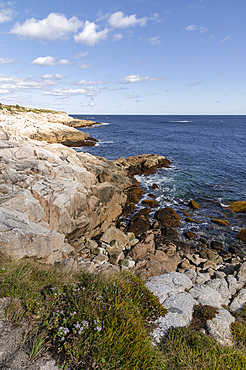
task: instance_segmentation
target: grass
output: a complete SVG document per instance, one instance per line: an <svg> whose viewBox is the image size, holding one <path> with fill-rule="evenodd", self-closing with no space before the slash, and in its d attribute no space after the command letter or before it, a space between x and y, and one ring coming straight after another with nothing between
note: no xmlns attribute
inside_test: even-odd
<svg viewBox="0 0 246 370"><path fill-rule="evenodd" d="M161 369L161 362L157 349L153 347L149 333L152 326L152 321L161 315L165 315L166 311L159 302L145 287L140 280L129 274L120 274L106 277L100 275L80 274L69 276L55 268L26 260L14 263L4 262L0 268L0 296L7 296L12 298L7 310L8 317L16 323L21 323L23 319L29 320L29 328L25 339L31 343L30 358L34 358L47 346L53 352L61 368L78 369L141 369L152 370Z"/></svg>
<svg viewBox="0 0 246 370"><path fill-rule="evenodd" d="M13 105L5 105L0 103L0 109L2 110L6 109L8 111L12 113L17 112L32 112L37 114L42 113L65 113L65 112L50 110L43 109L29 108L24 107L17 105L19 104Z"/></svg>
<svg viewBox="0 0 246 370"><path fill-rule="evenodd" d="M28 328L24 338L30 345L30 360L40 356L45 348L51 350L60 368L73 370L90 369L107 370L111 369L132 370L198 370L202 369L217 370L232 369L239 370L246 369L246 327L244 321L246 317L246 307L239 316L240 321L232 325L232 331L235 341L235 347L223 347L210 337L199 331L205 328L206 319L213 318L216 312L211 306L202 307L195 307L193 320L189 328L179 328L170 330L159 345L153 346L150 334L153 327L153 321L161 315L165 315L166 311L159 302L146 288L139 279L128 273L112 275L97 275L81 273L67 275L62 271L54 267L41 264L31 260L24 260L17 262L2 260L0 264L0 297L11 297L11 302L6 311L9 318L17 324L21 324L24 320L28 322Z"/></svg>

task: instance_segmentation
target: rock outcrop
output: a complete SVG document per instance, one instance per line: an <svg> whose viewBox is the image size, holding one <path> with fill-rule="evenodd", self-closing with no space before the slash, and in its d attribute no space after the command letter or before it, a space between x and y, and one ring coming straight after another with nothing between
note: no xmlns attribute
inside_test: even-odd
<svg viewBox="0 0 246 370"><path fill-rule="evenodd" d="M87 121L84 120L80 122L77 118L76 120L68 116L65 112L43 111L45 110L29 109L13 107L9 109L3 108L0 115L0 122L6 131L14 137L17 138L25 136L34 140L45 141L49 143L60 143L70 147L87 146L92 146L96 144L97 140L92 138L87 134L75 128L78 127L83 127L87 126ZM89 126L93 123L89 120L88 124Z"/></svg>

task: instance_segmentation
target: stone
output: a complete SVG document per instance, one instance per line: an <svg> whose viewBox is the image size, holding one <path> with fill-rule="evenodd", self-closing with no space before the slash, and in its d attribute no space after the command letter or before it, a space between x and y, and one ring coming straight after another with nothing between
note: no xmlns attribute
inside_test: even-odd
<svg viewBox="0 0 246 370"><path fill-rule="evenodd" d="M235 319L229 312L229 311L223 308L219 308L214 318L210 320L207 320L207 324L206 322L208 333L211 335L222 345L228 346L232 346L233 344L233 338L231 333L230 326L235 320Z"/></svg>
<svg viewBox="0 0 246 370"><path fill-rule="evenodd" d="M241 265L237 274L238 277L243 279L246 280L246 262L245 262L242 264Z"/></svg>
<svg viewBox="0 0 246 370"><path fill-rule="evenodd" d="M25 257L35 257L52 264L56 261L59 261L62 257L62 249L64 246L64 235L48 229L41 226L28 220L28 217L22 213L17 211L13 211L0 207L0 251L5 255L15 259L19 259Z"/></svg>
<svg viewBox="0 0 246 370"><path fill-rule="evenodd" d="M128 232L133 232L136 236L137 238L143 234L145 232L150 229L151 224L149 218L150 209L145 208L139 211L130 219L127 229Z"/></svg>
<svg viewBox="0 0 246 370"><path fill-rule="evenodd" d="M163 336L166 335L168 330L172 328L181 327L187 326L191 321L192 317L193 308L196 303L196 301L189 293L185 292L177 293L176 292L170 294L168 298L162 303L163 307L168 308L168 313L163 317L161 317L153 323L158 326L152 333L154 340L158 343Z"/></svg>
<svg viewBox="0 0 246 370"><path fill-rule="evenodd" d="M194 201L195 200L190 200L190 203L189 201L188 206L194 209L198 209L199 208L199 204Z"/></svg>
<svg viewBox="0 0 246 370"><path fill-rule="evenodd" d="M198 302L199 304L204 305L208 305L214 307L221 307L224 302L224 300L219 292L208 286L204 285L196 285L191 288L189 292Z"/></svg>
<svg viewBox="0 0 246 370"><path fill-rule="evenodd" d="M174 272L170 272L159 276L155 276L150 278L145 285L152 293L158 297L161 303L163 303L166 298L167 298L169 293L172 292L180 293L185 291L186 289L190 289L193 285L191 280L187 275L183 273Z"/></svg>
<svg viewBox="0 0 246 370"><path fill-rule="evenodd" d="M159 168L165 167L169 167L171 163L171 161L166 158L165 157L154 154L155 155L149 154L144 154L136 156L131 156L126 159L127 158L120 158L112 162L114 163L118 166L128 171L132 175L147 173L154 173Z"/></svg>
<svg viewBox="0 0 246 370"><path fill-rule="evenodd" d="M90 249L90 250L98 247L98 243L94 240L88 240L85 245L86 248Z"/></svg>
<svg viewBox="0 0 246 370"><path fill-rule="evenodd" d="M120 260L123 260L124 258L124 253L119 250L116 250L112 251L111 249L110 254L109 262L115 265L119 264ZM135 265L135 262L134 263Z"/></svg>
<svg viewBox="0 0 246 370"><path fill-rule="evenodd" d="M205 283L206 286L208 286L213 289L220 293L221 296L224 300L224 304L227 305L228 305L232 296L230 290L228 289L228 285L226 279L224 278L219 278L211 280L210 280Z"/></svg>
<svg viewBox="0 0 246 370"><path fill-rule="evenodd" d="M245 281L241 281L236 279L237 278L231 275L227 275L229 276L226 276L226 280L228 285L228 288L232 296L234 296L238 290L242 289L245 285Z"/></svg>
<svg viewBox="0 0 246 370"><path fill-rule="evenodd" d="M244 288L245 289L241 289L238 294L233 300L229 306L229 310L234 313L240 312L245 304L246 304L246 289Z"/></svg>
<svg viewBox="0 0 246 370"><path fill-rule="evenodd" d="M197 275L196 271L192 269L186 269L184 273L191 279L192 283L194 283Z"/></svg>
<svg viewBox="0 0 246 370"><path fill-rule="evenodd" d="M145 199L140 202L144 205L145 205L151 208L155 208L159 206L159 204L156 200L152 199Z"/></svg>
<svg viewBox="0 0 246 370"><path fill-rule="evenodd" d="M119 229L118 229L113 226L112 226L106 230L100 239L101 241L105 243L110 244L112 241L117 240L120 249L123 250L124 247L128 244L129 240L127 235Z"/></svg>
<svg viewBox="0 0 246 370"><path fill-rule="evenodd" d="M197 273L197 275L194 281L195 284L198 285L202 285L204 284L210 280L210 275L207 273L199 273L201 272Z"/></svg>
<svg viewBox="0 0 246 370"><path fill-rule="evenodd" d="M159 210L158 209L155 213L155 216L154 216L162 226L167 225L173 227L177 227L181 224L179 215L174 211L174 209L167 207L164 208Z"/></svg>
<svg viewBox="0 0 246 370"><path fill-rule="evenodd" d="M186 217L185 220L186 222L193 223L198 223L200 222L190 217Z"/></svg>
<svg viewBox="0 0 246 370"><path fill-rule="evenodd" d="M225 220L215 219L211 219L211 222L221 226L229 226L229 221Z"/></svg>
<svg viewBox="0 0 246 370"><path fill-rule="evenodd" d="M220 252L220 251L224 250L224 247L223 242L215 240L212 240L211 245L210 243L210 248L212 249Z"/></svg>
<svg viewBox="0 0 246 370"><path fill-rule="evenodd" d="M186 256L190 262L191 262L195 265L198 266L202 263L206 262L207 260L202 258L197 254L186 254Z"/></svg>
<svg viewBox="0 0 246 370"><path fill-rule="evenodd" d="M241 229L240 231L236 236L237 238L245 242L246 242L246 229Z"/></svg>
<svg viewBox="0 0 246 370"><path fill-rule="evenodd" d="M215 263L211 261L206 261L203 265L203 269L204 271L209 268L213 268L211 269L216 270L217 267Z"/></svg>
<svg viewBox="0 0 246 370"><path fill-rule="evenodd" d="M155 251L155 245L154 234L150 231L148 231L145 235L143 242L136 244L130 252L129 255L134 259L132 260L137 260L138 258L142 258L148 254L152 253L152 255Z"/></svg>
<svg viewBox="0 0 246 370"><path fill-rule="evenodd" d="M225 273L222 271L215 271L214 276L214 278L221 279L222 278L226 278L227 277L226 273Z"/></svg>
<svg viewBox="0 0 246 370"><path fill-rule="evenodd" d="M233 212L246 212L246 201L238 201L231 203L229 206L230 211Z"/></svg>
<svg viewBox="0 0 246 370"><path fill-rule="evenodd" d="M135 261L131 260L126 258L127 259L121 259L119 262L120 266L123 266L129 268L133 268L135 265Z"/></svg>
<svg viewBox="0 0 246 370"><path fill-rule="evenodd" d="M189 240L196 240L197 237L195 233L191 231L186 231L184 234L185 237Z"/></svg>
<svg viewBox="0 0 246 370"><path fill-rule="evenodd" d="M108 262L108 256L104 255L106 254L99 253L96 257L94 257L92 261L93 261L94 265L95 264L101 265L104 264Z"/></svg>
<svg viewBox="0 0 246 370"><path fill-rule="evenodd" d="M126 244L126 249L129 250L134 246L139 243L139 239L132 239L132 241L131 239L127 245Z"/></svg>
<svg viewBox="0 0 246 370"><path fill-rule="evenodd" d="M205 248L200 251L200 255L201 257L210 261L216 264L217 265L221 263L223 263L223 258L216 253L216 252L211 250L207 248Z"/></svg>

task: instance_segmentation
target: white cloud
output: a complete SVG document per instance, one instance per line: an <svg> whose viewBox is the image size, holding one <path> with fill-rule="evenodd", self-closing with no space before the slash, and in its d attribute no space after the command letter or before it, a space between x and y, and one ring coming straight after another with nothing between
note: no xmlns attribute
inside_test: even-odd
<svg viewBox="0 0 246 370"><path fill-rule="evenodd" d="M6 8L4 4L0 4L1 9L0 12L0 24L5 22L10 21L12 20L14 16L14 12L13 9L9 8Z"/></svg>
<svg viewBox="0 0 246 370"><path fill-rule="evenodd" d="M14 59L9 59L5 58L4 60L4 58L0 58L0 64L2 65L7 64L14 63Z"/></svg>
<svg viewBox="0 0 246 370"><path fill-rule="evenodd" d="M121 34L115 34L113 37L113 41L118 41L122 39L123 37L123 35Z"/></svg>
<svg viewBox="0 0 246 370"><path fill-rule="evenodd" d="M79 83L78 81L78 85L101 85L105 84L105 82L101 80L97 81L87 81L85 78L83 81L82 79Z"/></svg>
<svg viewBox="0 0 246 370"><path fill-rule="evenodd" d="M198 27L197 25L188 25L190 26L186 27L186 31L199 31L199 33L209 32L208 31L208 29L206 27L202 26Z"/></svg>
<svg viewBox="0 0 246 370"><path fill-rule="evenodd" d="M158 37L153 37L146 40L150 43L150 45L154 45L162 43L161 42L159 35Z"/></svg>
<svg viewBox="0 0 246 370"><path fill-rule="evenodd" d="M45 74L41 77L44 79L50 79L54 76L51 74L46 73L47 74Z"/></svg>
<svg viewBox="0 0 246 370"><path fill-rule="evenodd" d="M93 103L81 104L83 103L79 104L84 107L93 107L97 104Z"/></svg>
<svg viewBox="0 0 246 370"><path fill-rule="evenodd" d="M202 83L202 81L195 81L193 82L188 84L187 87L194 86L195 86Z"/></svg>
<svg viewBox="0 0 246 370"><path fill-rule="evenodd" d="M13 76L9 76L2 74L0 74L0 84L2 89L9 90L9 92L18 91L18 90L25 91L30 91L38 89L43 89L56 84L56 83L48 79L44 79L38 80L33 79L33 76L29 76L28 78L20 78Z"/></svg>
<svg viewBox="0 0 246 370"><path fill-rule="evenodd" d="M70 61L66 59L60 59L57 64L61 65L65 65L65 66L71 63L70 62Z"/></svg>
<svg viewBox="0 0 246 370"><path fill-rule="evenodd" d="M52 56L48 56L46 57L39 57L32 61L31 64L34 65L47 66L51 66L55 65L55 58L51 57Z"/></svg>
<svg viewBox="0 0 246 370"><path fill-rule="evenodd" d="M63 14L55 13L50 13L47 18L38 21L34 18L28 19L21 25L18 21L15 25L11 30L10 33L15 34L22 39L43 40L47 39L49 40L66 39L71 32L75 32L84 25L82 21L81 21L75 16L69 19Z"/></svg>
<svg viewBox="0 0 246 370"><path fill-rule="evenodd" d="M82 69L87 69L92 67L92 64L90 63L88 64L84 63L80 65L79 68Z"/></svg>
<svg viewBox="0 0 246 370"><path fill-rule="evenodd" d="M63 75L56 73L55 76L55 78L59 80L60 79L62 79L68 76L64 75Z"/></svg>
<svg viewBox="0 0 246 370"><path fill-rule="evenodd" d="M85 58L88 54L90 52L86 52L84 53L80 53L74 56L76 57L73 58L78 59Z"/></svg>
<svg viewBox="0 0 246 370"><path fill-rule="evenodd" d="M47 90L43 92L43 95L64 96L84 95L91 98L92 99L94 99L95 95L100 92L103 88L104 87L91 86L87 86L87 87L83 89L79 88L70 88L58 89L58 88Z"/></svg>
<svg viewBox="0 0 246 370"><path fill-rule="evenodd" d="M46 57L39 57L32 61L31 63L32 65L47 66L62 65L66 66L71 63L70 62L70 61L66 59L60 59L58 62L54 57L48 56Z"/></svg>
<svg viewBox="0 0 246 370"><path fill-rule="evenodd" d="M83 43L90 46L93 46L101 40L105 39L107 37L108 31L109 30L105 29L102 31L97 32L96 30L98 27L95 23L87 21L86 22L83 31L74 37L76 43Z"/></svg>
<svg viewBox="0 0 246 370"><path fill-rule="evenodd" d="M126 98L129 99L134 99L139 98L139 95L127 95Z"/></svg>
<svg viewBox="0 0 246 370"><path fill-rule="evenodd" d="M121 28L132 27L138 25L145 26L146 24L146 17L141 18L137 18L136 15L136 14L128 16L125 16L123 12L121 11L117 11L119 12L114 13L109 17L108 21L111 26L115 28Z"/></svg>
<svg viewBox="0 0 246 370"><path fill-rule="evenodd" d="M136 74L134 75L130 75L125 77L120 80L120 83L126 84L130 83L141 82L149 82L158 81L162 80L162 78L152 77L147 76L143 76Z"/></svg>
<svg viewBox="0 0 246 370"><path fill-rule="evenodd" d="M221 40L220 43L222 43L227 41L232 38L228 36L227 37Z"/></svg>

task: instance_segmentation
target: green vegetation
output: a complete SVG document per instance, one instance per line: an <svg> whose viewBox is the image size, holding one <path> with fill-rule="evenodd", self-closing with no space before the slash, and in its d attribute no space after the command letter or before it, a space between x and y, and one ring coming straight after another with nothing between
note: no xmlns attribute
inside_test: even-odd
<svg viewBox="0 0 246 370"><path fill-rule="evenodd" d="M0 109L2 110L6 109L8 111L12 113L17 112L21 112L26 113L30 112L38 114L41 113L54 113L52 114L59 113L64 113L66 112L58 111L41 109L29 108L24 107L20 106L17 103L14 107L14 105L4 105L0 103Z"/></svg>
<svg viewBox="0 0 246 370"><path fill-rule="evenodd" d="M29 319L29 331L26 335L26 339L32 343L30 357L33 358L40 353L46 344L57 355L58 362L62 368L77 369L92 369L96 363L97 369L148 369L152 370L161 369L161 363L157 348L153 348L149 333L152 326L151 322L161 315L165 315L166 311L159 302L145 287L140 280L129 274L120 274L113 276L101 276L81 273L73 276L66 275L56 268L29 261L24 261L16 263L4 263L0 270L0 296L13 298L7 309L8 317L16 323L20 323L24 319Z"/></svg>
<svg viewBox="0 0 246 370"><path fill-rule="evenodd" d="M96 275L84 273L68 274L55 267L44 265L28 259L16 262L2 260L0 255L0 297L12 297L6 311L8 318L20 325L24 320L28 322L28 327L24 340L30 343L29 359L34 359L41 354L46 347L51 350L61 369L79 370L83 369L87 370L92 369L107 370L111 369L132 370L199 370L203 369L216 370L232 369L241 370L246 368L246 328L244 320L246 316L246 307L239 316L240 321L232 325L232 332L237 345L233 347L223 347L207 335L202 333L207 319L214 317L216 310L209 306L195 306L193 321L189 328L181 328L170 330L166 336L162 339L160 345L153 346L150 334L153 328L153 321L160 316L166 314L166 310L162 307L157 299L146 288L139 279L129 273L110 275Z"/></svg>

